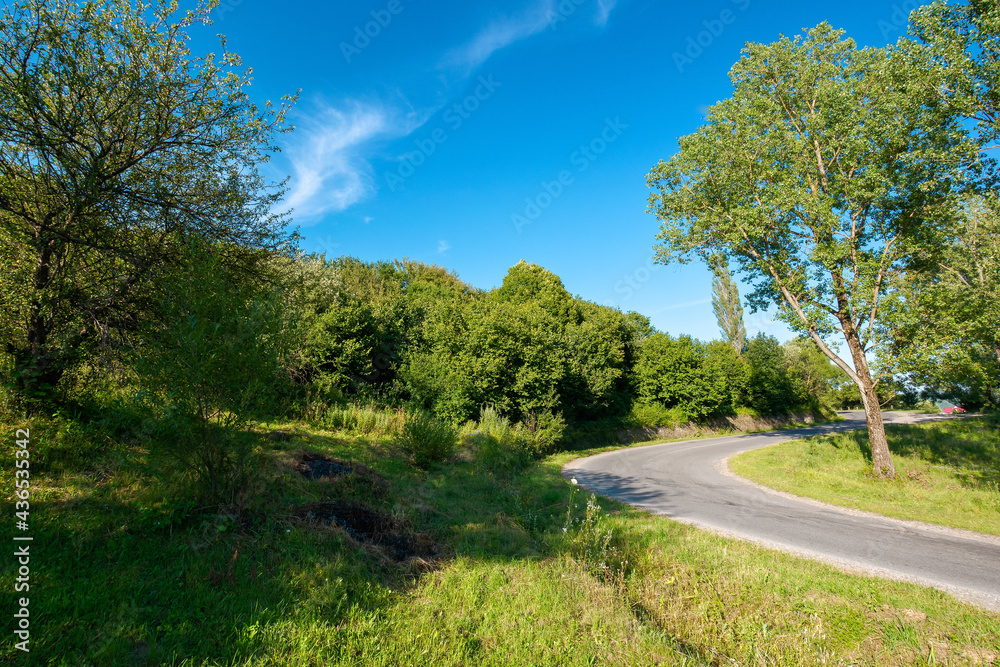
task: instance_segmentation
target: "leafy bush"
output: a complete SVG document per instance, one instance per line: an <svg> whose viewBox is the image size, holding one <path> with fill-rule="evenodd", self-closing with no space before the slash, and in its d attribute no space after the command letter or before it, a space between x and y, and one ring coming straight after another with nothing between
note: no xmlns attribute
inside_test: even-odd
<svg viewBox="0 0 1000 667"><path fill-rule="evenodd" d="M417 411L406 415L399 438L399 443L403 448L414 460L417 465L426 466L431 463L444 460L453 455L457 444L457 434L456 429L446 422L441 421L422 411Z"/></svg>
<svg viewBox="0 0 1000 667"><path fill-rule="evenodd" d="M784 351L775 337L759 334L749 341L744 357L749 367L747 388L748 404L759 413L765 415L778 415L785 414L799 408L799 400L792 379L786 367Z"/></svg>
<svg viewBox="0 0 1000 667"><path fill-rule="evenodd" d="M916 406L916 409L920 412L926 414L937 414L940 412L940 408L936 404L929 400L924 400L920 401Z"/></svg>
<svg viewBox="0 0 1000 667"><path fill-rule="evenodd" d="M721 370L721 361L709 356L708 347L686 335L682 335L675 339L666 334L658 333L644 340L635 368L635 374L638 397L643 404L658 404L666 408L679 408L694 420L702 420L714 415L731 411L733 406L733 393L726 376Z"/></svg>
<svg viewBox="0 0 1000 667"><path fill-rule="evenodd" d="M245 483L255 442L248 434L249 421L274 407L271 400L284 355L289 346L287 325L279 294L263 292L239 279L223 266L220 252L208 245L193 245L187 252L185 268L165 278L165 296L160 306L159 321L146 327L141 343L132 349L132 359L141 389L139 398L154 419L148 430L153 447L173 457L197 478L203 499L210 503L221 502Z"/></svg>
<svg viewBox="0 0 1000 667"><path fill-rule="evenodd" d="M662 427L668 427L673 428L690 420L688 416L680 407L667 408L658 403L636 402L632 408L628 420L629 425L640 428L651 427L657 428Z"/></svg>
<svg viewBox="0 0 1000 667"><path fill-rule="evenodd" d="M566 429L566 422L561 413L552 413L548 411L543 411L536 415L530 413L526 419L527 424L526 428L530 434L533 448L536 455L541 456L555 451L561 442Z"/></svg>
<svg viewBox="0 0 1000 667"><path fill-rule="evenodd" d="M515 472L528 466L535 457L536 449L531 433L520 423L513 425L492 406L486 406L481 410L480 419L475 430L470 433L466 439L471 446L478 461L492 472Z"/></svg>

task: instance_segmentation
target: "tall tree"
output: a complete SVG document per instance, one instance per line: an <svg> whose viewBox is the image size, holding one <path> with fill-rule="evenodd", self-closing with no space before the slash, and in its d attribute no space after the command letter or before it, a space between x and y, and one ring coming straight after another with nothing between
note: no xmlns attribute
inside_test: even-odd
<svg viewBox="0 0 1000 667"><path fill-rule="evenodd" d="M32 268L30 278L22 287L27 312L8 348L22 392L54 386L87 340L110 341L133 328L152 302L148 282L183 260L182 246L194 236L211 239L223 253L222 262L238 275L255 274L263 253L286 245L285 217L271 213L283 189L265 182L257 168L275 149L272 134L283 129L286 107L258 109L244 91L251 81L250 70L240 71L241 61L222 44L222 56L192 57L186 29L208 22L213 3L205 1L175 20L176 3L155 0L151 6L136 0L89 2L21 0L5 4L0 17L0 226Z"/></svg>
<svg viewBox="0 0 1000 667"><path fill-rule="evenodd" d="M711 107L707 123L694 134L681 138L679 153L654 167L646 180L653 189L648 208L662 221L657 257L662 263L720 256L735 263L756 288L747 298L754 310L774 303L788 325L806 334L856 383L863 397L875 475L894 477L876 386L879 374L869 366L867 353L886 342L881 300L895 288L911 248L925 242L956 198L968 175L964 169L976 150L957 119L928 102L925 86L916 85L936 72L892 49L862 49L825 23L792 40L785 37L770 45L748 44L730 73L735 94ZM847 344L851 364L831 348L835 333Z"/></svg>
<svg viewBox="0 0 1000 667"><path fill-rule="evenodd" d="M740 358L747 344L747 337L743 317L743 310L737 285L733 280L727 266L722 262L715 262L712 267L714 275L712 304L724 341L731 345Z"/></svg>

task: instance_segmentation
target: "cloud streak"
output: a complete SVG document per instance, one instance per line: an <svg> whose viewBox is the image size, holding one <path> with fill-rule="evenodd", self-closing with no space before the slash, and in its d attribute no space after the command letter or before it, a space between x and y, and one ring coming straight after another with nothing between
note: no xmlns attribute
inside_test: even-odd
<svg viewBox="0 0 1000 667"><path fill-rule="evenodd" d="M597 14L595 18L596 24L602 27L606 25L610 14L614 9L617 3L617 0L597 0Z"/></svg>
<svg viewBox="0 0 1000 667"><path fill-rule="evenodd" d="M493 21L470 41L450 51L444 58L443 65L447 67L463 68L466 74L480 66L495 52L515 42L535 34L547 28L556 12L554 0L541 0L517 17L506 17Z"/></svg>
<svg viewBox="0 0 1000 667"><path fill-rule="evenodd" d="M288 193L278 208L284 211L291 207L296 221L307 222L327 212L339 212L372 194L375 188L371 165L368 160L372 144L381 139L389 139L410 134L426 120L426 115L418 117L412 113L404 115L397 110L375 103L348 100L337 107L321 102L315 104L316 112L297 118L296 141L285 149L292 171Z"/></svg>

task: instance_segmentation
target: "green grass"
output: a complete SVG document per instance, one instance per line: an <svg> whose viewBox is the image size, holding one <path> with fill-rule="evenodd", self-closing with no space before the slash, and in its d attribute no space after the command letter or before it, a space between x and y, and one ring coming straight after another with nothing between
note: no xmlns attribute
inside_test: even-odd
<svg viewBox="0 0 1000 667"><path fill-rule="evenodd" d="M734 472L761 484L795 494L842 506L909 520L916 520L1000 536L1000 416L981 418L965 418L914 425L887 425L886 430L896 472L895 480L879 480L872 475L867 433L863 431L820 436L787 442L742 454L730 460L729 465Z"/></svg>
<svg viewBox="0 0 1000 667"><path fill-rule="evenodd" d="M289 439L262 440L259 479L243 500L241 511L207 513L191 506L155 475L141 438L59 420L39 419L2 428L32 427L32 653L21 656L9 635L0 642L0 660L33 665L646 665L844 665L965 664L1000 654L1000 616L959 602L937 591L902 583L844 574L830 567L711 534L609 501L592 500L561 478L561 466L577 456L599 452L559 453L528 467L485 466L471 449L426 470L412 466L391 441L343 431L329 432L296 423L266 425L292 434ZM356 542L339 528L310 525L296 518L297 506L320 501L362 502L437 545L437 556L396 563L383 550ZM333 480L308 480L295 470L296 457L306 451L354 462L357 473ZM4 566L0 586L12 591L14 572ZM4 471L14 469L10 447L3 449ZM4 510L12 513L12 496L7 495Z"/></svg>

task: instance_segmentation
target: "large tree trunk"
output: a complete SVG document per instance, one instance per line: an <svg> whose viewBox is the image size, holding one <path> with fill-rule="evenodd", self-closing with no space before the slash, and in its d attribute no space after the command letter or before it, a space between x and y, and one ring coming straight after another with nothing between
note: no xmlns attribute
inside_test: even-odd
<svg viewBox="0 0 1000 667"><path fill-rule="evenodd" d="M59 362L59 351L53 349L50 340L51 323L47 317L43 304L52 279L52 266L55 261L56 249L55 241L50 241L40 243L33 281L33 291L29 312L26 335L27 346L18 350L8 344L8 350L14 357L16 379L15 386L22 394L34 397L50 393L63 375L64 368Z"/></svg>
<svg viewBox="0 0 1000 667"><path fill-rule="evenodd" d="M871 377L866 358L856 334L852 335L846 336L854 364L857 382L861 395L865 410L874 474L881 478L891 478L896 477L888 445L883 422L880 402Z"/></svg>

